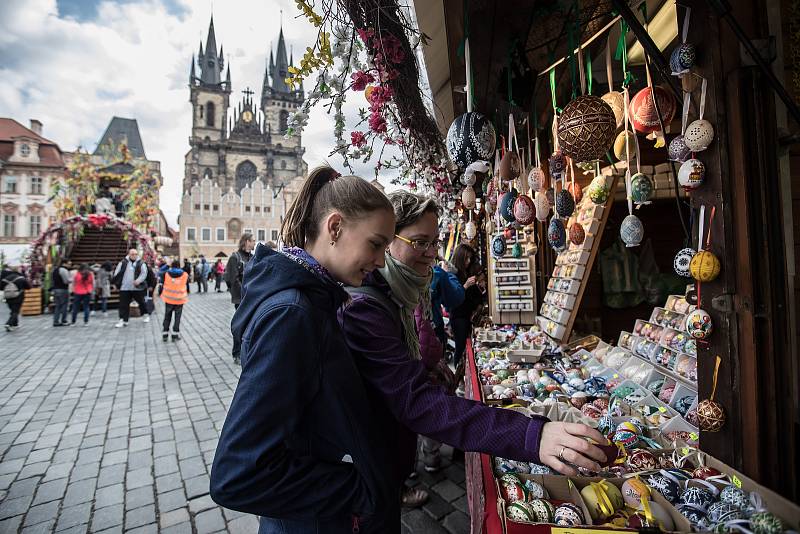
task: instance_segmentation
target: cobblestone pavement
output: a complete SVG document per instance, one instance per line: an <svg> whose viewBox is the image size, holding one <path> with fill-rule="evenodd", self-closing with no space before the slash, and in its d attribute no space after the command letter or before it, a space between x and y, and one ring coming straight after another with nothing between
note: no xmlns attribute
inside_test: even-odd
<svg viewBox="0 0 800 534"><path fill-rule="evenodd" d="M231 361L229 323L233 311L227 293L192 294L182 317L182 341L162 343L158 316L148 324L135 317L127 328L115 329L116 311L92 317L88 327L76 326L52 329L52 316L22 317L18 332L0 331L0 533L113 532L206 534L216 532L257 533L257 518L215 506L208 495L209 473L218 436L240 371ZM422 509L403 513L403 532L424 533L467 533L463 463L449 461L452 451L445 448L444 471L431 475L422 471L414 483L432 488L431 501ZM8 308L3 303L0 318L5 323Z"/></svg>

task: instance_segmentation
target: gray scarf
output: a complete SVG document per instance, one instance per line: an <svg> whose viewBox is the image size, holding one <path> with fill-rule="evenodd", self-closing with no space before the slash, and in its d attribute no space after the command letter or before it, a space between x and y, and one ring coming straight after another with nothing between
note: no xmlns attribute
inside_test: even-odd
<svg viewBox="0 0 800 534"><path fill-rule="evenodd" d="M412 359L421 360L419 339L417 334L414 313L417 306L422 302L422 310L425 317L431 318L430 285L432 276L432 270L425 275L421 275L414 270L393 257L387 252L385 256L385 267L377 269L390 286L392 299L399 307L403 329L404 339Z"/></svg>

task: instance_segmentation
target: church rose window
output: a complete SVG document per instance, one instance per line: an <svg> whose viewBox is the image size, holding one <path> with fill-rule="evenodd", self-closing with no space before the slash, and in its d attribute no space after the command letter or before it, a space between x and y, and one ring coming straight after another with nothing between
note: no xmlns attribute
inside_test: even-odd
<svg viewBox="0 0 800 534"><path fill-rule="evenodd" d="M238 165L236 169L236 189L239 194L245 186L251 184L256 179L257 171L256 166L248 160L246 160Z"/></svg>

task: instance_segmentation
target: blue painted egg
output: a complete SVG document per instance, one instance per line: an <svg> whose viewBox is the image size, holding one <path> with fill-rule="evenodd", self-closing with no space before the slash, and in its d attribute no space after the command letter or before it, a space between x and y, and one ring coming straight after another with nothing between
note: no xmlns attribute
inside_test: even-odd
<svg viewBox="0 0 800 534"><path fill-rule="evenodd" d="M563 223L560 219L553 217L550 222L548 229L548 240L550 244L555 250L560 252L562 250L566 247L566 230Z"/></svg>
<svg viewBox="0 0 800 534"><path fill-rule="evenodd" d="M643 239L644 231L643 225L640 219L634 215L628 215L623 221L620 230L620 236L627 247L631 247L638 246Z"/></svg>
<svg viewBox="0 0 800 534"><path fill-rule="evenodd" d="M691 157L691 151L686 144L685 138L683 135L679 135L673 138L668 147L668 160L683 163Z"/></svg>
<svg viewBox="0 0 800 534"><path fill-rule="evenodd" d="M575 202L571 193L566 189L562 189L555 195L555 210L558 215L563 218L569 218L573 213L575 209Z"/></svg>
<svg viewBox="0 0 800 534"><path fill-rule="evenodd" d="M720 495L720 501L730 504L738 508L743 510L750 505L749 496L747 492L735 486L728 486L723 489Z"/></svg>
<svg viewBox="0 0 800 534"><path fill-rule="evenodd" d="M680 503L696 506L702 510L707 510L710 505L715 501L714 495L707 489L691 486L693 487L687 487L681 494L680 499Z"/></svg>
<svg viewBox="0 0 800 534"><path fill-rule="evenodd" d="M631 179L631 197L634 203L638 205L648 202L654 191L654 184L650 177L642 173L636 173Z"/></svg>
<svg viewBox="0 0 800 534"><path fill-rule="evenodd" d="M696 50L693 44L689 43L680 43L672 52L670 58L670 67L673 74L680 74L690 69L694 65L696 58Z"/></svg>
<svg viewBox="0 0 800 534"><path fill-rule="evenodd" d="M492 255L496 258L501 258L505 254L507 246L505 239L502 235L496 235L492 240L491 245Z"/></svg>
<svg viewBox="0 0 800 534"><path fill-rule="evenodd" d="M451 159L462 171L473 162L480 160L489 160L495 152L496 136L494 128L490 120L479 112L468 112L456 118L449 128L446 141L447 152Z"/></svg>
<svg viewBox="0 0 800 534"><path fill-rule="evenodd" d="M556 150L550 157L548 161L549 165L549 171L550 175L553 179L557 179L562 176L566 169L567 162L565 157L561 150Z"/></svg>
<svg viewBox="0 0 800 534"><path fill-rule="evenodd" d="M514 222L515 220L513 207L518 195L516 188L506 192L501 196L498 209L501 216L506 222Z"/></svg>
<svg viewBox="0 0 800 534"><path fill-rule="evenodd" d="M744 519L744 513L738 508L728 503L719 501L711 505L708 510L707 516L712 525L713 525L737 519Z"/></svg>

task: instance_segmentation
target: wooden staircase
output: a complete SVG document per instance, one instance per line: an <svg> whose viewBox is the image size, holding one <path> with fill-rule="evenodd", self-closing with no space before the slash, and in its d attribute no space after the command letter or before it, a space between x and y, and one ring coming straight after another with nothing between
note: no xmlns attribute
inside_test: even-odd
<svg viewBox="0 0 800 534"><path fill-rule="evenodd" d="M72 248L67 257L68 261L76 268L86 262L89 266L101 265L107 261L112 263L114 268L125 256L129 248L129 242L123 238L122 230L108 228L100 229L86 225L83 233ZM108 308L117 308L119 300L119 293L113 286L108 301Z"/></svg>

